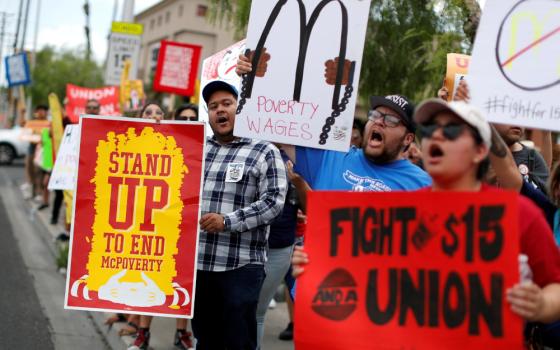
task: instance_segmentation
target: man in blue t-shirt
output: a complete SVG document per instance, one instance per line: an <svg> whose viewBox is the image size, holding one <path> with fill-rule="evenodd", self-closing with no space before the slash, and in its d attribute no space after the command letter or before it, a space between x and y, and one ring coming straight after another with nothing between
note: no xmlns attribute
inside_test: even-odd
<svg viewBox="0 0 560 350"><path fill-rule="evenodd" d="M408 99L401 95L390 95L370 97L371 109L368 114L368 121L365 127L362 150L352 146L348 153L333 151L328 151L296 146L295 157L295 171L305 179L313 190L387 191L402 190L412 190L431 185L431 179L427 173L406 159L403 154L414 140L415 124L412 118L414 107Z"/></svg>

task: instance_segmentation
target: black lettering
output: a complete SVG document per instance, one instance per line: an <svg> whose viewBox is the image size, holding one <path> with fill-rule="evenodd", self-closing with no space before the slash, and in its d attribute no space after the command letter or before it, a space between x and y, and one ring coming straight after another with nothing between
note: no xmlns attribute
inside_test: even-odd
<svg viewBox="0 0 560 350"><path fill-rule="evenodd" d="M403 208L397 208L395 214L395 220L402 222L401 237L401 244L400 253L403 257L407 255L408 239L409 231L408 226L409 222L416 219L416 208L412 207L405 207Z"/></svg>
<svg viewBox="0 0 560 350"><path fill-rule="evenodd" d="M450 272L445 284L443 294L443 315L445 323L448 328L455 328L461 325L465 319L466 309L466 295L464 286L458 273L454 272ZM451 303L451 295L455 289L456 297L456 306L454 309Z"/></svg>
<svg viewBox="0 0 560 350"><path fill-rule="evenodd" d="M400 295L401 295L399 315L399 325L406 325L406 313L409 308L412 312L418 325L423 326L424 325L425 305L425 270L418 270L418 287L415 287L414 283L407 269L402 269L401 272Z"/></svg>
<svg viewBox="0 0 560 350"><path fill-rule="evenodd" d="M439 287L439 279L440 271L428 271L429 287L429 304L428 319L428 323L430 327L438 327L439 323L438 313L439 309L440 296Z"/></svg>
<svg viewBox="0 0 560 350"><path fill-rule="evenodd" d="M445 224L446 230L449 235L444 236L442 239L442 252L450 257L453 257L454 253L457 251L459 242L458 236L453 227L459 223L454 214L450 214Z"/></svg>
<svg viewBox="0 0 560 350"><path fill-rule="evenodd" d="M472 273L468 276L470 288L470 295L469 312L470 316L469 323L469 334L474 335L480 334L479 317L481 315L493 337L503 337L503 331L502 306L502 301L504 281L502 274L493 273L490 278L490 302L486 301L482 284L477 273Z"/></svg>
<svg viewBox="0 0 560 350"><path fill-rule="evenodd" d="M378 254L382 255L385 254L385 243L387 243L387 252L386 250L387 255L392 255L392 244L393 222L393 209L390 210L387 216L385 211L381 209L378 222L378 238L379 242L378 249ZM385 217L388 216L388 222L386 222Z"/></svg>
<svg viewBox="0 0 560 350"><path fill-rule="evenodd" d="M379 297L378 293L379 287L377 279L378 279L378 270L374 269L369 272L366 295L366 308L369 319L375 324L380 325L384 325L390 321L395 313L397 301L397 292L396 294L398 283L397 269L389 269L389 281L388 290L392 292L389 293L389 300L387 304L387 308L383 311L379 308Z"/></svg>
<svg viewBox="0 0 560 350"><path fill-rule="evenodd" d="M463 222L465 223L466 229L466 237L465 241L466 243L465 262L472 262L474 255L474 211L473 206L469 206L468 210L462 218Z"/></svg>
<svg viewBox="0 0 560 350"><path fill-rule="evenodd" d="M480 254L482 260L487 261L495 260L501 253L503 245L503 230L500 222L504 214L504 206L481 206L479 218L479 230L482 232L488 232L479 238ZM494 238L490 239L491 235ZM487 231L493 232L493 234L489 232Z"/></svg>
<svg viewBox="0 0 560 350"><path fill-rule="evenodd" d="M342 221L347 221L351 220L350 208L340 208L331 210L330 216L331 222L331 237L330 252L330 256L337 256L338 252L338 236L342 234L343 232L338 223ZM353 252L353 255L356 256L356 252Z"/></svg>
<svg viewBox="0 0 560 350"><path fill-rule="evenodd" d="M375 231L372 226L375 224L376 218L376 211L372 208L367 208L364 213L361 219L361 226L359 231L361 238L361 247L364 253L374 253L376 248L376 238ZM371 221L372 227L369 232L370 238L369 241L366 236L367 235L366 230L368 218ZM358 220L353 221L357 222Z"/></svg>

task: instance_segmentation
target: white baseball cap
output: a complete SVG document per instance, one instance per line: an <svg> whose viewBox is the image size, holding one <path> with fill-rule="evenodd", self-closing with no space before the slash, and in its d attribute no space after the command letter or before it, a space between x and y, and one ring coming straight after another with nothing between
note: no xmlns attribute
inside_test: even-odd
<svg viewBox="0 0 560 350"><path fill-rule="evenodd" d="M417 124L421 124L428 121L438 113L448 111L454 114L478 131L484 144L489 148L491 147L491 129L489 124L479 109L472 105L462 101L457 101L447 102L438 98L432 98L423 102L417 107L414 115L414 119Z"/></svg>

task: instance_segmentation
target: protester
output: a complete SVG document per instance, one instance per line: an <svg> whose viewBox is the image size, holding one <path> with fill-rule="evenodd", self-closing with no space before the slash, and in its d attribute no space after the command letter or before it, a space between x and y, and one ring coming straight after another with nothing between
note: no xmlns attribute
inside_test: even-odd
<svg viewBox="0 0 560 350"><path fill-rule="evenodd" d="M141 315L138 320L138 326L135 322L136 320L129 321L127 329L136 333L139 329L142 330L134 344L128 349L142 349L147 348L149 341L149 330L154 316ZM176 328L173 342L175 347L182 350L185 350L193 347L192 333L187 331L188 325L188 319L178 318L176 321ZM194 105L188 104L179 107L173 115L174 120L185 120L194 121L198 120L198 108ZM140 113L140 117L147 118L152 117L159 114L158 111L163 111L162 107L158 104L154 102L148 102L142 109Z"/></svg>
<svg viewBox="0 0 560 350"><path fill-rule="evenodd" d="M158 102L154 101L147 101L145 105L143 107L138 114L138 117L144 119L153 119L159 122L163 119L164 119L165 115L164 109Z"/></svg>
<svg viewBox="0 0 560 350"><path fill-rule="evenodd" d="M403 158L403 154L414 140L416 127L412 117L414 106L405 96L400 95L370 97L370 110L364 132L363 149L351 148L348 153L315 149L303 147L296 147L295 152L291 157L295 164L295 171L301 175L313 190L389 191L396 190L413 190L430 184L430 178L424 171ZM241 54L235 71L239 74L246 74L252 70L252 65L247 56Z"/></svg>
<svg viewBox="0 0 560 350"><path fill-rule="evenodd" d="M92 115L99 115L100 111L100 102L96 99L90 99L86 101L85 112L85 114Z"/></svg>
<svg viewBox="0 0 560 350"><path fill-rule="evenodd" d="M560 161L554 167L550 177L549 191L550 197L555 205L560 208ZM560 209L557 210L554 217L553 230L556 242L560 242Z"/></svg>
<svg viewBox="0 0 560 350"><path fill-rule="evenodd" d="M298 195L295 186L290 182L288 182L288 189L282 213L270 226L270 232L268 240L268 248L267 260L265 264L265 270L266 274L259 298L257 309L257 321L258 339L257 348L261 349L264 333L264 328L265 315L269 307L270 303L274 301L273 297L284 279L290 267L293 248L295 241L298 211ZM283 161L288 161L288 156L280 149Z"/></svg>
<svg viewBox="0 0 560 350"><path fill-rule="evenodd" d="M27 182L22 185L21 188L23 192L26 199L35 198L36 195L39 195L38 199L41 201L42 197L40 194L41 190L41 186L42 174L38 174L38 171L34 163L36 149L37 147L37 142L29 142L28 150L25 161L25 170ZM34 112L34 120L47 120L48 112L48 106L44 105L36 105Z"/></svg>
<svg viewBox="0 0 560 350"><path fill-rule="evenodd" d="M192 104L185 104L176 109L176 110L174 114L174 120L193 121L198 121L198 108L196 105Z"/></svg>
<svg viewBox="0 0 560 350"><path fill-rule="evenodd" d="M351 137L351 146L358 147L356 148L361 148L363 143L363 135L364 123L356 117L355 118L353 124L352 132Z"/></svg>
<svg viewBox="0 0 560 350"><path fill-rule="evenodd" d="M257 341L256 308L264 277L264 268L269 224L281 213L287 189L286 171L278 149L268 142L252 140L233 136L238 93L234 87L222 81L214 81L205 86L202 93L209 110L209 122L214 134L207 142L206 166L203 195L198 265L195 314L192 323L198 349L255 349Z"/></svg>
<svg viewBox="0 0 560 350"><path fill-rule="evenodd" d="M422 136L423 161L426 169L433 179L433 185L424 191L443 191L492 192L499 196L501 191L481 182L485 171L486 159L491 143L491 135L490 126L475 108L463 102L447 103L438 99L431 99L419 106L415 114L415 120L419 123ZM560 319L560 254L553 241L550 229L539 210L529 201L520 195L518 201L518 220L520 231L520 245L521 253L526 255L533 274L533 280L517 284L507 290L506 298L513 312L529 321L550 322ZM295 276L303 274L303 266L309 262L309 256L302 250L297 250L292 260Z"/></svg>

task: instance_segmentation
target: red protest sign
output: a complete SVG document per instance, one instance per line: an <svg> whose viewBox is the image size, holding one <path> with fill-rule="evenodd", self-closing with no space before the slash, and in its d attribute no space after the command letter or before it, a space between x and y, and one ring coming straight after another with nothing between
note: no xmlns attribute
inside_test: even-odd
<svg viewBox="0 0 560 350"><path fill-rule="evenodd" d="M364 193L312 192L309 196L309 212L305 247L310 261L297 283L296 299L295 336L297 349L416 349L522 349L522 319L512 313L505 299L505 291L519 281L517 260L519 245L515 193L505 193L498 196L486 193Z"/></svg>
<svg viewBox="0 0 560 350"><path fill-rule="evenodd" d="M67 101L66 108L66 112L72 123L77 123L81 114L85 114L85 107L88 100L95 99L99 101L100 105L100 115L115 116L120 115L119 102L118 87L110 86L92 89L93 88L86 88L70 84L66 84L66 95Z"/></svg>
<svg viewBox="0 0 560 350"><path fill-rule="evenodd" d="M168 92L186 96L192 96L194 92L195 84L200 58L201 46L163 40L160 47L156 71L153 88L155 91Z"/></svg>
<svg viewBox="0 0 560 350"><path fill-rule="evenodd" d="M199 208L204 152L204 123L184 124L164 121L157 123L140 119L83 117L80 121L81 133L77 185L75 200L65 308L99 311L109 311L192 318L197 255Z"/></svg>

